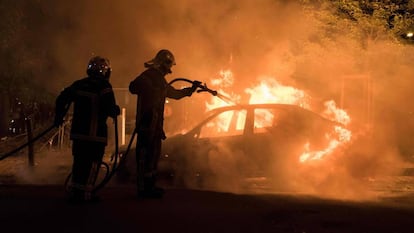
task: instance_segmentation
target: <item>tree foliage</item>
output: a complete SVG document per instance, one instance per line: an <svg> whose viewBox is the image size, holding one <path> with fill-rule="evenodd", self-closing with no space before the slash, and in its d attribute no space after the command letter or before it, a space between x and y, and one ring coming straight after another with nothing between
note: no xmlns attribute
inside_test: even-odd
<svg viewBox="0 0 414 233"><path fill-rule="evenodd" d="M41 15L42 11L36 1L26 1L2 0L0 3L0 13L3 17L0 21L0 89L0 93L2 97L0 101L0 136L6 135L12 106L15 98L17 98L27 105L30 105L33 101L51 104L53 100L52 96L42 85L44 84L35 82L35 72L39 66L39 61L46 60L39 51L44 50L44 47L40 46L35 39L34 35L38 34L38 31L36 19L42 19Z"/></svg>
<svg viewBox="0 0 414 233"><path fill-rule="evenodd" d="M4 96L11 98L18 97L24 101L28 101L34 98L40 99L39 95L44 95L45 93L40 84L34 83L34 72L39 65L37 61L41 60L41 55L38 49L42 50L33 39L38 29L34 27L33 15L28 14L28 10L32 10L36 16L42 13L40 9L36 9L36 1L22 1L6 0L0 2L0 12L3 17L0 23L0 63L2 67L0 74L0 92Z"/></svg>
<svg viewBox="0 0 414 233"><path fill-rule="evenodd" d="M405 36L408 31L414 29L414 0L390 0L386 1L372 0L331 0L327 1L321 0L301 0L302 4L307 12L316 16L323 23L325 31L332 33L331 37L337 37L339 33L346 33L353 36L360 41L362 46L368 46L370 42L381 40L387 40L391 39L395 42L400 43L410 42Z"/></svg>

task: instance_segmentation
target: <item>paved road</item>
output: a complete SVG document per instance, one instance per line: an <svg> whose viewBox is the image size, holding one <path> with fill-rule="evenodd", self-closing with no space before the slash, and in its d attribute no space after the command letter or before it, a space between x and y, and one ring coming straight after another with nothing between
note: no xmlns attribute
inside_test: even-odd
<svg viewBox="0 0 414 233"><path fill-rule="evenodd" d="M372 202L350 202L321 199L315 197L286 194L260 195L240 195L225 193L178 189L168 189L165 197L160 200L136 200L134 196L135 192L134 188L130 186L108 187L101 190L102 202L86 205L71 205L65 202L62 186L56 185L0 185L0 231L6 233L39 232L59 232L63 233L102 232L120 233L125 232L181 232L210 233L219 232L234 233L255 232L259 233L272 232L316 233L335 232L410 233L414 232L413 226L414 212L414 196L402 196L379 200Z"/></svg>

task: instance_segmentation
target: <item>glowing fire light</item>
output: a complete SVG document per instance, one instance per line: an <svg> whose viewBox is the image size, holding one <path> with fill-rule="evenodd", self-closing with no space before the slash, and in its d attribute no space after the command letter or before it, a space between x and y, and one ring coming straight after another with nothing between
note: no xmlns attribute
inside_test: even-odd
<svg viewBox="0 0 414 233"><path fill-rule="evenodd" d="M262 76L259 84L255 86L245 89L245 93L250 94L249 104L265 104L270 103L298 105L303 108L310 110L310 102L311 98L303 91L290 86L286 86L281 84L272 77ZM320 160L333 152L340 146L350 141L352 132L340 126L336 126L331 129L333 130L325 135L326 139L329 141L328 146L324 149L316 151L311 151L311 146L309 142L304 145L302 154L298 156L301 163L313 160ZM218 87L218 92L227 96L232 99L234 103L238 103L241 99L239 95L227 93L222 89L232 86L234 81L233 73L229 70L224 70L219 72L220 77L212 80L212 84ZM333 121L346 125L350 123L351 119L347 113L343 110L338 108L333 100L329 100L324 103L326 109L321 115ZM259 130L264 127L267 127L271 125L274 117L271 111L261 110L258 114L259 121L255 123L254 127ZM233 114L221 114L210 127L216 127L217 132L222 132L227 130ZM217 98L213 98L210 102L206 104L208 110L229 105L229 104ZM238 124L244 124L240 119L246 117L242 114L238 114Z"/></svg>
<svg viewBox="0 0 414 233"><path fill-rule="evenodd" d="M335 151L336 148L345 143L350 141L351 137L351 131L339 126L335 126L333 133L325 136L330 140L328 147L323 150L319 151L310 151L309 143L304 145L304 153L299 157L300 162L303 162L313 160L319 160ZM345 125L349 124L351 120L348 114L343 110L336 107L336 103L332 100L324 102L326 108L322 115L331 120L341 123Z"/></svg>
<svg viewBox="0 0 414 233"><path fill-rule="evenodd" d="M324 105L325 105L326 109L323 113L322 115L323 115L329 119L336 121L345 125L349 124L351 119L345 111L336 107L336 103L332 100L328 101L326 101Z"/></svg>
<svg viewBox="0 0 414 233"><path fill-rule="evenodd" d="M234 81L234 76L231 70L222 70L219 72L220 78L214 79L211 81L214 86L227 87L229 87L233 85Z"/></svg>
<svg viewBox="0 0 414 233"><path fill-rule="evenodd" d="M223 90L223 88L231 87L234 82L233 74L231 70L221 70L219 73L220 78L212 79L212 85L217 87L217 91L221 94L228 97L234 103L238 103L240 100L240 96L235 94L228 93ZM219 132L217 133L225 132L228 130L230 122L232 115L231 113L225 113L220 115L219 115L217 119L213 122L209 122L208 128L217 128L213 131ZM207 110L215 109L220 107L229 106L229 103L224 101L219 98L212 98L210 102L206 104ZM237 129L241 128L241 126L245 122L240 119L244 116L240 115L237 120Z"/></svg>
<svg viewBox="0 0 414 233"><path fill-rule="evenodd" d="M270 103L291 104L300 106L307 109L309 108L309 103L310 97L305 94L304 91L288 86L284 86L271 77L262 77L262 82L257 86L252 88L248 88L244 91L250 95L250 99L249 103L251 104L266 103Z"/></svg>
<svg viewBox="0 0 414 233"><path fill-rule="evenodd" d="M235 94L227 93L224 89L232 86L234 82L234 76L231 70L221 70L219 73L219 78L212 79L211 82L213 86L217 87L216 90L221 94L230 98L234 103L238 103L240 99L240 96ZM210 103L206 103L207 110L209 110L220 107L227 106L230 104L218 98L212 98Z"/></svg>
<svg viewBox="0 0 414 233"><path fill-rule="evenodd" d="M330 140L328 147L322 150L318 151L310 151L310 144L309 142L304 145L304 149L305 151L299 158L300 162L303 162L313 160L319 160L323 158L325 156L333 152L339 146L343 143L350 141L351 137L351 131L350 131L338 126L335 126L334 130L337 135L338 139L331 139L331 135L327 135L327 136Z"/></svg>

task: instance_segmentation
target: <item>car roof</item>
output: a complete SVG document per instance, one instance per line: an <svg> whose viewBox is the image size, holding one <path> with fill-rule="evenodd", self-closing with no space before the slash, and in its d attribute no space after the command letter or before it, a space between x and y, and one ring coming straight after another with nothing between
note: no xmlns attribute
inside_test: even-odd
<svg viewBox="0 0 414 233"><path fill-rule="evenodd" d="M272 109L270 108L276 109L287 110L285 111L295 112L313 117L329 124L335 125L343 127L347 127L345 125L339 122L328 119L317 113L299 106L290 104L277 104L273 103L271 104L240 104L228 106L219 107L206 112L205 117L194 126L188 131L183 134L191 135L195 132L197 132L200 127L213 118L219 114L226 111L233 110L244 110L251 111L255 109L265 108Z"/></svg>
<svg viewBox="0 0 414 233"><path fill-rule="evenodd" d="M227 110L247 109L262 108L276 108L293 109L297 109L299 108L305 110L307 110L297 105L285 104L239 104L235 105L220 107L213 109L210 111L208 112L221 112Z"/></svg>
<svg viewBox="0 0 414 233"><path fill-rule="evenodd" d="M314 117L321 118L321 120L327 121L336 124L343 125L342 123L328 119L315 112L312 111L304 108L297 105L287 104L279 104L273 103L271 104L240 104L228 106L220 107L211 110L206 113L207 117L206 120L212 116L224 111L233 110L251 109L266 108L274 108L281 109L289 111L303 112L306 114L313 115Z"/></svg>
<svg viewBox="0 0 414 233"><path fill-rule="evenodd" d="M325 119L329 120L317 113L307 109L299 106L300 105L288 104L238 104L236 105L235 105L220 107L213 109L207 112L207 115L210 116L219 112L223 112L229 110L249 109L264 108L276 108L280 109L298 111L307 112L308 114L312 114Z"/></svg>

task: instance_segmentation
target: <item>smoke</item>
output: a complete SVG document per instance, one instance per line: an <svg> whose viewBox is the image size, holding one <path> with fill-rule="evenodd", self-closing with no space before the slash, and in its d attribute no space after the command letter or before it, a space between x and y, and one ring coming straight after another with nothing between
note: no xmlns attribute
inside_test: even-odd
<svg viewBox="0 0 414 233"><path fill-rule="evenodd" d="M10 168L10 172L16 180L12 181L18 184L43 185L45 184L50 185L63 185L65 181L67 176L70 175L72 158L71 153L67 148L63 148L63 149L59 151L46 149L35 153L34 158L34 166L29 165L26 157L21 155L17 158L15 160Z"/></svg>
<svg viewBox="0 0 414 233"><path fill-rule="evenodd" d="M111 80L114 87L127 87L130 81L143 71L143 63L153 57L159 49L167 48L175 54L177 64L173 69L173 74L166 78L184 77L209 83L223 69L231 69L234 73L234 85L227 91L248 98L245 90L260 82L260 77L273 76L278 82L304 90L314 100L313 109L321 113L324 101L333 100L351 116L351 127L354 134L348 150L334 161L330 160L317 169L296 167L296 161L275 165L280 172L279 187L287 186L285 190L307 191L319 194L342 195L357 197L365 187L365 178L381 175L394 175L402 163L412 159L414 150L410 144L414 130L412 94L414 71L410 65L413 58L413 47L382 40L355 39L355 35L341 34L339 25L335 34L322 33L320 22L303 12L300 6L290 1L263 0L259 1L237 0L179 0L174 2L161 0L143 1L126 0L117 2L109 1L78 0L74 1L50 1L39 3L44 17L49 18L47 26L42 26L39 35L49 58L55 65L38 71L41 80L55 92L79 78L84 77L87 62L92 55L101 55L110 58L113 70ZM205 110L205 104L211 97L204 93L179 101L172 101L171 106L177 108L170 117L166 117L166 127L173 125L188 129L190 125L197 123ZM231 164L237 158L236 153L219 144L218 150L209 154L212 162L211 167L231 178L234 170ZM224 181L216 187L229 187ZM178 127L172 127L168 132L179 131Z"/></svg>
<svg viewBox="0 0 414 233"><path fill-rule="evenodd" d="M174 52L177 62L173 76L183 76L206 81L220 69L232 64L247 82L264 69L282 70L288 72L286 68L267 63L270 54L283 55L286 51L286 37L297 36L295 30L303 31L306 26L298 22L297 8L289 4L266 0L258 2L244 1L209 1L199 0L195 1L183 0L172 3L165 1L157 0L155 1L121 1L115 4L109 1L102 1L98 4L94 1L73 1L69 4L61 1L51 1L41 6L43 17L55 18L55 22L42 27L42 32L48 34L44 45L57 65L52 68L53 75L59 75L59 79L54 81L55 87L59 88L79 77L84 75L87 61L93 55L107 56L110 60L113 68L112 83L118 87L125 87L143 68L143 63L152 58L159 49L166 48ZM277 59L284 60L282 56Z"/></svg>

